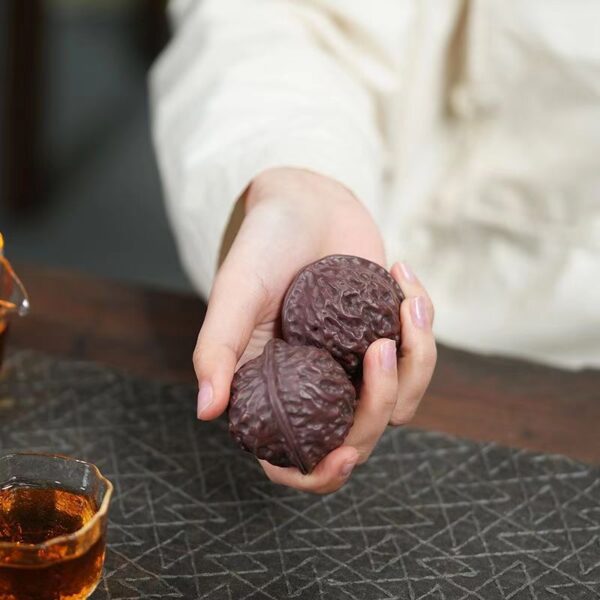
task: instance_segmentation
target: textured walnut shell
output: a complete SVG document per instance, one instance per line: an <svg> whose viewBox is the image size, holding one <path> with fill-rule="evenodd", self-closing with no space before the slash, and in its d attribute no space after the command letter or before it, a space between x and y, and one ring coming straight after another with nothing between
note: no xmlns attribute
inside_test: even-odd
<svg viewBox="0 0 600 600"><path fill-rule="evenodd" d="M309 345L326 349L344 368L351 377L358 376L362 369L362 361L368 347L374 341L381 338L394 339L399 347L400 337L400 306L404 296L398 284L384 268L366 259L344 255L331 255L309 265L299 272L287 292L282 309L282 323L283 339L293 345Z"/></svg>
<svg viewBox="0 0 600 600"><path fill-rule="evenodd" d="M290 346L282 340L277 339L269 341L261 355L242 366L233 378L229 408L229 432L242 448L277 466L294 466L304 473L310 473L324 456L342 444L353 422L355 399L355 389L341 366L325 351L314 347Z"/></svg>

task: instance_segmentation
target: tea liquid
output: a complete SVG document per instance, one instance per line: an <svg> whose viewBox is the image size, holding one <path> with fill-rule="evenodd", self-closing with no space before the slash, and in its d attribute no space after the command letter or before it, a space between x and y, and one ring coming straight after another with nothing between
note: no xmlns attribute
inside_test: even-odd
<svg viewBox="0 0 600 600"><path fill-rule="evenodd" d="M74 533L93 517L98 508L89 496L59 489L10 484L0 490L0 542L9 542L21 544L38 544L55 537ZM86 598L93 592L100 578L104 560L105 540L103 535L88 551L79 557L47 566L31 567L8 567L0 564L0 600L78 600Z"/></svg>

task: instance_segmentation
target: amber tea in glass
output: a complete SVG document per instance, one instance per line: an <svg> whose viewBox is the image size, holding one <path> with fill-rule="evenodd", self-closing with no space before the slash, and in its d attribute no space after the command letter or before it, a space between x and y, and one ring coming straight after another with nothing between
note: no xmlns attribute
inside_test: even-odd
<svg viewBox="0 0 600 600"><path fill-rule="evenodd" d="M0 600L76 600L88 598L92 594L100 579L104 562L107 513L113 487L93 465L74 459L59 456L35 454L14 454L0 458Z"/></svg>

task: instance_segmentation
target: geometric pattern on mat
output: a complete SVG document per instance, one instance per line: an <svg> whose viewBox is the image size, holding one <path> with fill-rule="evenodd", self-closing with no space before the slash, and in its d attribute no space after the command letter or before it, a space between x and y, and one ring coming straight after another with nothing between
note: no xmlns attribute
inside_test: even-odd
<svg viewBox="0 0 600 600"><path fill-rule="evenodd" d="M147 381L94 364L60 360L29 351L10 356L0 382L0 452L23 449L63 453L94 461L116 486L110 514L109 545L104 578L93 598L99 600L170 598L225 600L281 600L285 598L340 600L482 600L513 599L586 600L600 597L600 470L559 456L537 454L410 429L389 429L368 464L357 469L348 485L334 495L323 497L306 495L271 484L251 457L236 449L228 436L224 421L203 424L195 420L195 388Z"/></svg>

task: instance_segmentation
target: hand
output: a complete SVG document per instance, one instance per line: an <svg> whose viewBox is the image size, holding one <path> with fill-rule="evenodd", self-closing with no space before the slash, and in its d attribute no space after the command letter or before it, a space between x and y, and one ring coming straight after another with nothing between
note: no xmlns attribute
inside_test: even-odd
<svg viewBox="0 0 600 600"><path fill-rule="evenodd" d="M295 169L273 169L262 174L254 180L245 195L246 214L239 231L218 273L209 299L207 312L194 354L194 364L199 383L198 418L208 420L218 417L227 407L232 378L237 367L260 354L268 340L278 335L278 320L285 292L296 274L303 266L330 254L348 254L360 256L384 265L385 259L382 240L375 224L366 210L354 196L342 186L322 176ZM433 310L426 292L407 268L396 265L391 271L408 297L401 307L402 338L401 357L397 362L394 342L380 339L370 346L364 360L363 383L354 424L344 444L326 456L310 475L302 475L296 468L281 468L260 460L266 474L272 481L310 492L329 493L342 486L356 464L366 460L388 424L401 424L410 420L429 382L435 362L435 344L431 330Z"/></svg>

